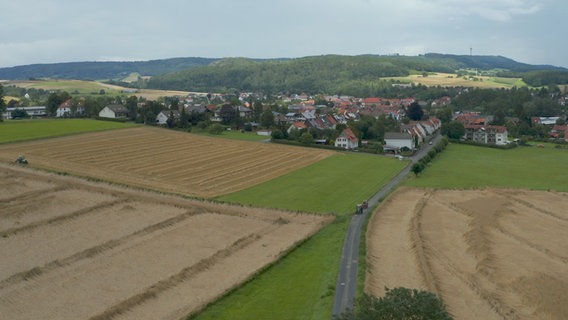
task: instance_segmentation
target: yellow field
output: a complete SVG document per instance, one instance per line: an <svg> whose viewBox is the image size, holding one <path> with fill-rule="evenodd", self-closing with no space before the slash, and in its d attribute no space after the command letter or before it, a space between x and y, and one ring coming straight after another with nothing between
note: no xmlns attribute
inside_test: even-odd
<svg viewBox="0 0 568 320"><path fill-rule="evenodd" d="M438 73L434 74L430 74L426 77L419 75L412 75L405 77L396 77L382 78L387 79L398 80L402 82L411 82L415 84L421 84L427 86L458 87L498 88L511 88L514 86L525 86L521 79L514 78L504 78L483 76L471 77L460 77L456 74L442 73ZM479 81L473 81L474 77Z"/></svg>
<svg viewBox="0 0 568 320"><path fill-rule="evenodd" d="M461 191L453 190L435 190L402 188L389 197L374 214L369 223L367 234L367 258L369 267L366 279L366 291L378 296L384 295L385 287L393 288L400 286L431 291L440 296L455 319L568 319L568 232L568 194L553 192L493 189Z"/></svg>
<svg viewBox="0 0 568 320"><path fill-rule="evenodd" d="M216 204L133 190L101 183L88 182L72 177L55 175L18 166L0 163L0 298L0 318L16 320L39 319L53 320L68 319L181 319L199 310L241 284L331 221L333 217Z"/></svg>
<svg viewBox="0 0 568 320"><path fill-rule="evenodd" d="M181 132L149 127L136 128L99 132L37 141L0 145L0 161L13 162L21 153L30 161L30 166L85 176L112 182L169 192L207 198L240 190L272 179L326 158L335 152L330 151L255 142L228 140L195 135Z"/></svg>

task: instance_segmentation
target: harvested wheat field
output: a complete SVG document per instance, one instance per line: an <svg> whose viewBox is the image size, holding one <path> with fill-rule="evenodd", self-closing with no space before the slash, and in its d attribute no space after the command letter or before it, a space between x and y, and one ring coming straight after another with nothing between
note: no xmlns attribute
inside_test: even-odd
<svg viewBox="0 0 568 320"><path fill-rule="evenodd" d="M0 160L13 162L19 154L24 154L31 166L123 184L188 195L207 198L240 190L275 178L323 159L333 154L333 151L319 150L297 147L256 142L229 140L199 136L165 129L146 127L113 130L28 142L0 145Z"/></svg>
<svg viewBox="0 0 568 320"><path fill-rule="evenodd" d="M258 271L277 260L295 245L315 233L333 218L328 217L271 210L228 206L133 190L100 183L89 182L69 176L61 176L0 163L0 282L0 319L180 319L195 312L253 276Z"/></svg>
<svg viewBox="0 0 568 320"><path fill-rule="evenodd" d="M391 288L400 286L432 291L440 296L455 319L568 319L568 194L555 192L489 189L485 190L455 191L403 188L391 195L372 216L367 234L367 256L369 267L365 285L366 291L378 296L384 295L385 286Z"/></svg>

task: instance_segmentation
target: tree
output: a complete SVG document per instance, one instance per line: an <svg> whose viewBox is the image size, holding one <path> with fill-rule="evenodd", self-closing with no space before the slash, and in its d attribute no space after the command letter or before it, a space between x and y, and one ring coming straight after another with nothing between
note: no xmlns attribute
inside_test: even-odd
<svg viewBox="0 0 568 320"><path fill-rule="evenodd" d="M411 171L417 176L424 170L424 166L423 163L419 162L418 163L414 163L411 168Z"/></svg>
<svg viewBox="0 0 568 320"><path fill-rule="evenodd" d="M138 110L138 99L136 96L132 95L126 99L125 106L128 110L128 113L130 120L135 120L137 116Z"/></svg>
<svg viewBox="0 0 568 320"><path fill-rule="evenodd" d="M219 115L223 124L230 124L236 117L237 111L236 113L235 107L229 104L224 104L221 108L219 112Z"/></svg>
<svg viewBox="0 0 568 320"><path fill-rule="evenodd" d="M333 317L337 320L364 320L368 319L377 320L452 320L451 315L447 312L443 303L436 295L430 292L399 287L392 289L386 288L386 293L384 297L379 298L365 294L358 299L355 311L349 311L339 316Z"/></svg>
<svg viewBox="0 0 568 320"><path fill-rule="evenodd" d="M303 144L309 144L313 143L314 139L312 135L308 132L305 132L301 134L298 140Z"/></svg>
<svg viewBox="0 0 568 320"><path fill-rule="evenodd" d="M4 120L3 119L3 114L5 110L6 106L6 104L4 100L3 87L0 83L0 121Z"/></svg>
<svg viewBox="0 0 568 320"><path fill-rule="evenodd" d="M453 139L458 139L462 138L465 134L465 128L463 124L461 122L457 121L452 121L442 126L442 134L446 135L448 138Z"/></svg>
<svg viewBox="0 0 568 320"><path fill-rule="evenodd" d="M406 112L407 112L407 117L411 120L415 121L419 121L423 118L424 114L424 112L422 108L417 102L413 102L413 103L409 105Z"/></svg>
<svg viewBox="0 0 568 320"><path fill-rule="evenodd" d="M21 119L28 118L29 116L27 112L23 109L20 109L18 108L11 112L11 115L12 119Z"/></svg>
<svg viewBox="0 0 568 320"><path fill-rule="evenodd" d="M51 93L48 98L46 107L48 115L53 116L57 115L56 114L57 110L61 104L71 98L71 96L66 92L63 92L59 93Z"/></svg>
<svg viewBox="0 0 568 320"><path fill-rule="evenodd" d="M275 121L274 120L274 115L271 110L267 110L261 113L260 122L261 126L268 128L274 125Z"/></svg>

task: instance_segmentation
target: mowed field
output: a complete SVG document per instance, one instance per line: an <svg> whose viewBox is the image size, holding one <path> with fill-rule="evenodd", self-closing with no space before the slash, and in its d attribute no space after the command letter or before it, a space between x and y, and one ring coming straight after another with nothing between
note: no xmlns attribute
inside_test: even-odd
<svg viewBox="0 0 568 320"><path fill-rule="evenodd" d="M8 164L0 164L0 310L2 319L179 319L199 310L222 295L241 284L331 221L333 217L222 205L145 192L99 183L89 182L69 176L61 176Z"/></svg>
<svg viewBox="0 0 568 320"><path fill-rule="evenodd" d="M431 291L440 296L455 319L568 319L568 211L568 194L559 192L513 190L509 189L450 190L421 189L404 187L398 190L385 201L370 220L366 239L368 267L365 286L367 292L380 296L384 295L385 286L391 288L401 286Z"/></svg>
<svg viewBox="0 0 568 320"><path fill-rule="evenodd" d="M162 191L207 198L240 190L291 172L335 154L331 151L268 144L266 143L218 139L151 127L139 127L129 129L113 130L35 141L0 145L0 160L9 162L14 161L19 154L23 154L29 161L31 166L123 184Z"/></svg>
<svg viewBox="0 0 568 320"><path fill-rule="evenodd" d="M395 77L383 78L386 79L390 79L408 83L420 84L426 86L458 87L494 88L507 88L527 86L522 80L521 78L507 78L497 77L481 76L471 77L478 80L471 80L467 77L461 77L456 74L444 73L437 73L433 74L430 74L426 77L416 74L403 77Z"/></svg>

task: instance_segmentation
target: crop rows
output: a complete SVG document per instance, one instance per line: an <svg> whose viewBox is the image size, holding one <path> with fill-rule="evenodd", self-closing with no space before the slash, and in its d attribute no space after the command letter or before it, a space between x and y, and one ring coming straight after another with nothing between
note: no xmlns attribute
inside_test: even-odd
<svg viewBox="0 0 568 320"><path fill-rule="evenodd" d="M301 168L330 156L333 152L257 142L226 140L199 136L161 129L144 127L138 128L100 132L33 142L6 145L0 146L0 159L13 160L19 154L24 154L33 166L106 180L118 183L201 197L211 197L240 190Z"/></svg>
<svg viewBox="0 0 568 320"><path fill-rule="evenodd" d="M3 188L0 192L0 253L3 258L0 263L0 314L7 319L179 319L196 312L227 292L246 281L261 269L278 259L293 246L316 232L333 218L272 210L227 206L134 190L102 183L87 182L74 177L55 175L16 166L0 163L0 174Z"/></svg>

